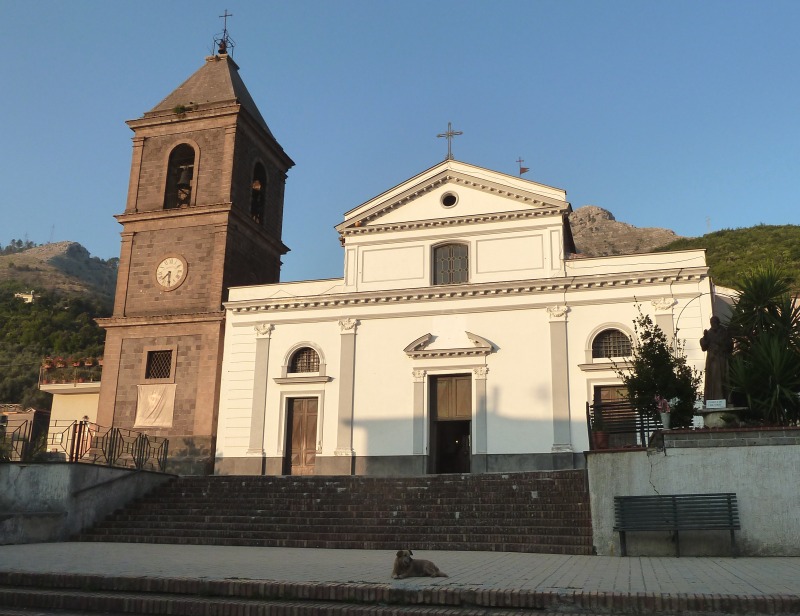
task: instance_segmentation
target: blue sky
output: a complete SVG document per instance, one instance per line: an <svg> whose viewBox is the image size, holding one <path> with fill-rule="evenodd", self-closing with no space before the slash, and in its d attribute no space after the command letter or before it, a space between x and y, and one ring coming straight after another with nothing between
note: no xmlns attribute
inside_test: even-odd
<svg viewBox="0 0 800 616"><path fill-rule="evenodd" d="M685 236L758 224L799 224L798 187L800 176L800 36L800 1L607 1L346 0L185 2L0 0L6 36L0 79L3 92L0 131L0 244L15 238L37 242L74 240L102 259L119 256L120 226L112 216L124 211L130 168L132 133L124 123L148 111L201 66L223 24L219 17L226 8L240 73L277 139L296 163L287 182L283 241L293 250L284 257L283 280L337 277L342 274L342 253L334 229L344 212L444 159L447 143L435 137L450 123L464 134L453 142L456 159L515 175L519 156L530 169L524 178L565 189L574 209L590 203L610 210L618 220L639 226L668 227Z"/></svg>

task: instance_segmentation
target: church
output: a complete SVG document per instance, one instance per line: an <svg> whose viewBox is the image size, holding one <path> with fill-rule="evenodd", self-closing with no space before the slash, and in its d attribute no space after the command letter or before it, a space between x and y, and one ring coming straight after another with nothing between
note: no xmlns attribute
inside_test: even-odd
<svg viewBox="0 0 800 616"><path fill-rule="evenodd" d="M585 258L576 251L568 220L571 209L564 190L448 158L344 213L331 235L342 247L342 278L280 283L280 258L288 250L281 240L285 180L293 163L276 140L238 74L238 66L223 48L151 111L128 123L134 133L131 176L125 212L116 217L123 227L119 275L113 315L101 323L108 331L98 413L99 424L127 427L170 439L170 471L179 473L363 475L394 476L434 473L475 473L582 468L587 447L586 403L620 395L616 370L631 354L632 323L639 310L651 315L668 336L678 332L691 365L702 370L703 356L698 341L713 311L713 288L702 250Z"/></svg>

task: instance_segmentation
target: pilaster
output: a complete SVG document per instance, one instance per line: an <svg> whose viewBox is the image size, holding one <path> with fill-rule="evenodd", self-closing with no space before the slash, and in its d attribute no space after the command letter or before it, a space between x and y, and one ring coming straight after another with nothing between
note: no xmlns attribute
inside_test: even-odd
<svg viewBox="0 0 800 616"><path fill-rule="evenodd" d="M567 334L567 315L570 309L564 305L548 307L550 334L552 400L553 408L553 441L552 452L559 452L572 451L570 420L569 382L569 372Z"/></svg>
<svg viewBox="0 0 800 616"><path fill-rule="evenodd" d="M271 333L274 328L273 324L259 323L254 328L256 339L256 348L254 364L254 377L252 397L252 405L249 448L247 452L247 456L265 456L264 445L268 367Z"/></svg>

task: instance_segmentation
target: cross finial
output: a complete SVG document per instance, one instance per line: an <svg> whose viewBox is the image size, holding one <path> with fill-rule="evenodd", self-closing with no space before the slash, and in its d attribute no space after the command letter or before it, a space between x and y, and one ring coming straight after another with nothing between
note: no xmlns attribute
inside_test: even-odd
<svg viewBox="0 0 800 616"><path fill-rule="evenodd" d="M452 160L453 158L451 145L452 143L452 139L456 136L462 135L464 133L461 131L453 131L451 122L448 122L448 128L447 132L437 135L437 138L446 138L448 143L448 151L446 160Z"/></svg>
<svg viewBox="0 0 800 616"><path fill-rule="evenodd" d="M218 16L224 20L223 31L221 37L215 39L215 42L218 46L218 54L226 54L235 47L235 43L230 37L227 30L227 18L234 15L229 13L226 8L222 16Z"/></svg>

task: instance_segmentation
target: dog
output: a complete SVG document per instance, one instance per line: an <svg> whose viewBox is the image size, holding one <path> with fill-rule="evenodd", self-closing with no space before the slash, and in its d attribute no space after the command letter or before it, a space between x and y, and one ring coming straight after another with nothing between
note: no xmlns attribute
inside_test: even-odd
<svg viewBox="0 0 800 616"><path fill-rule="evenodd" d="M449 577L446 573L442 572L435 564L428 560L418 559L414 559L410 556L414 553L410 550L399 550L396 554L391 578L396 579L402 579L410 577Z"/></svg>

